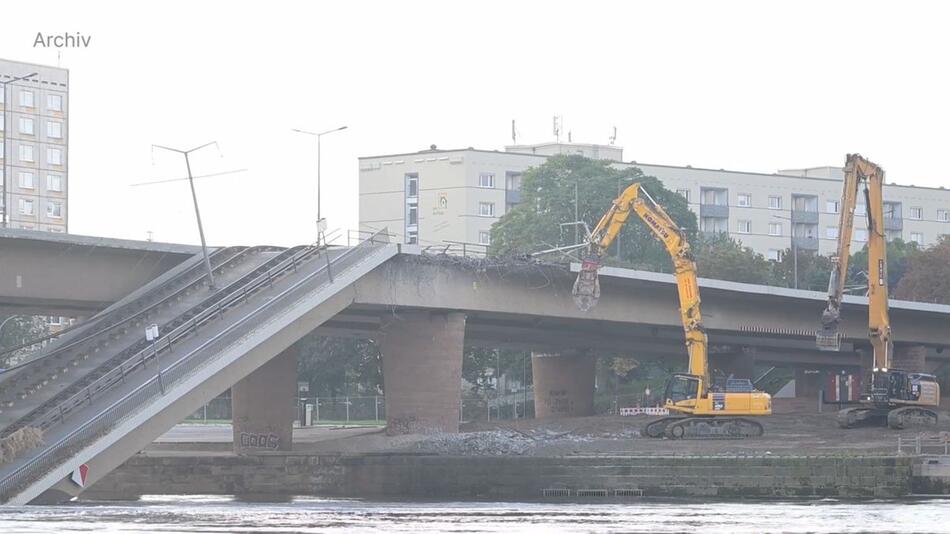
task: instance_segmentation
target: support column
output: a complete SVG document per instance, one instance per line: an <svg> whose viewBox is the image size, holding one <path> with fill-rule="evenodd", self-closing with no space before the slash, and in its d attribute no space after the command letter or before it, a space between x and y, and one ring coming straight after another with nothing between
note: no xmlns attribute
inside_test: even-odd
<svg viewBox="0 0 950 534"><path fill-rule="evenodd" d="M295 404L297 389L297 348L293 345L232 386L231 390L234 449L237 454L265 451L292 451L293 431L293 423L296 409Z"/></svg>
<svg viewBox="0 0 950 534"><path fill-rule="evenodd" d="M430 433L457 433L459 428L459 414L463 349L466 317L464 313L402 312L384 326L380 337L387 422L387 434Z"/></svg>
<svg viewBox="0 0 950 534"><path fill-rule="evenodd" d="M554 417L564 417L593 415L593 410L596 358L579 352L568 352L557 354L532 353L532 369L535 403L535 417L539 419Z"/></svg>
<svg viewBox="0 0 950 534"><path fill-rule="evenodd" d="M892 361L893 369L911 372L927 372L926 360L927 350L927 346L917 345L896 345L894 348L894 355Z"/></svg>

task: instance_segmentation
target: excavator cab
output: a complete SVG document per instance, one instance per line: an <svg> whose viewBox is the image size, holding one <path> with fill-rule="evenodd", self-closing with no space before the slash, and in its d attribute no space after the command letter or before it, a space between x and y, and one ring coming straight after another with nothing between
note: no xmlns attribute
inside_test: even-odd
<svg viewBox="0 0 950 534"><path fill-rule="evenodd" d="M667 404L674 404L689 400L695 401L701 388L701 379L695 375L675 374L667 382L664 398Z"/></svg>

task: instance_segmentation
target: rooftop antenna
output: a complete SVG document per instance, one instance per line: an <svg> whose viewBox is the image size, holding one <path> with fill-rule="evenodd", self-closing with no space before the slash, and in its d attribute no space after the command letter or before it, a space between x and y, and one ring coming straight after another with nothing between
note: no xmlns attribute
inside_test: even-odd
<svg viewBox="0 0 950 534"><path fill-rule="evenodd" d="M617 127L613 125L613 132L611 136L609 138L609 143L610 145L614 145L617 137Z"/></svg>
<svg viewBox="0 0 950 534"><path fill-rule="evenodd" d="M515 119L512 119L511 124L511 134L512 142L513 144L517 144L516 137L517 137L515 124Z"/></svg>
<svg viewBox="0 0 950 534"><path fill-rule="evenodd" d="M562 120L559 116L555 115L553 118L553 132L557 142L560 143L560 132L561 120Z"/></svg>

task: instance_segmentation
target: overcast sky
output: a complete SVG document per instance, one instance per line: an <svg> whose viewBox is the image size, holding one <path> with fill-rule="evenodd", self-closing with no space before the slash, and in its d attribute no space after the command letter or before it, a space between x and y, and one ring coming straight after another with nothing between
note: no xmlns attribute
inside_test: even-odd
<svg viewBox="0 0 950 534"><path fill-rule="evenodd" d="M516 119L522 143L552 141L551 116L559 113L575 141L605 143L614 125L626 160L763 172L785 168L842 164L847 151L858 151L884 166L892 183L950 187L947 164L950 87L948 13L939 2L474 2L268 2L247 2L5 2L0 57L70 68L70 232L144 240L150 229L157 241L198 242L186 182L130 188L133 183L186 175L180 156L150 151L152 142L185 148L216 140L221 146L195 155L192 167L197 175L247 167L246 173L200 179L197 189L210 244L293 244L312 241L316 215L315 142L290 128L323 130L346 124L350 129L323 137L323 210L331 227L356 228L358 156L414 151L428 147L501 149L510 139L510 120ZM88 49L34 49L36 33L92 36Z"/></svg>

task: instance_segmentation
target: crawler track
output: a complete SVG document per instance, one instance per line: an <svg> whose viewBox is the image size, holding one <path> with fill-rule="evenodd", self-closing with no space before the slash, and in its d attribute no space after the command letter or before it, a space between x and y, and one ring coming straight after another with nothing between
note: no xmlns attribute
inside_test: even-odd
<svg viewBox="0 0 950 534"><path fill-rule="evenodd" d="M764 429L760 423L750 419L735 417L690 417L668 417L649 423L644 429L644 435L654 438L709 440L724 439L743 439L759 437L764 434Z"/></svg>

